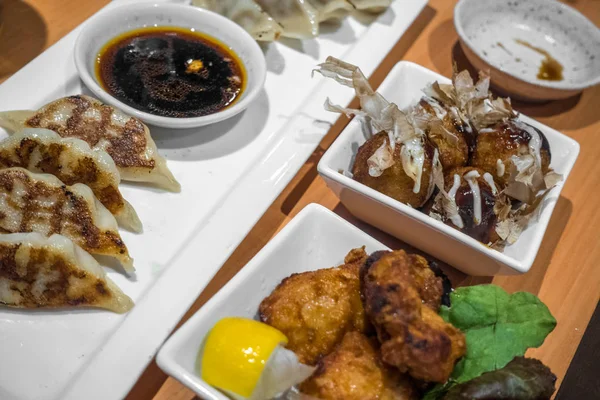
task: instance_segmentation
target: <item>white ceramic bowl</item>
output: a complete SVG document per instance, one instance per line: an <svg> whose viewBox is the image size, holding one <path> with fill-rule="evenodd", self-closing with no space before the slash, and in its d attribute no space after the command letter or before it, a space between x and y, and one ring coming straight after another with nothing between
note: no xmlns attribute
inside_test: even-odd
<svg viewBox="0 0 600 400"><path fill-rule="evenodd" d="M262 51L254 39L244 30L233 22L215 13L199 8L179 4L140 2L121 6L108 8L100 12L85 23L82 31L76 42L74 56L77 69L82 80L91 91L104 102L114 106L125 112L153 125L170 128L191 128L210 124L224 120L233 116L244 110L262 89L266 75L266 62ZM118 100L104 90L97 81L94 70L97 53L109 40L127 31L150 26L173 26L185 28L193 28L200 32L205 33L221 41L239 56L247 72L247 86L241 97L232 105L219 112L204 116L189 118L174 118L153 115L136 109Z"/></svg>
<svg viewBox="0 0 600 400"><path fill-rule="evenodd" d="M314 203L306 207L275 236L246 266L177 331L166 342L157 355L157 363L162 370L194 391L200 398L208 400L228 400L226 396L202 380L196 361L199 350L207 333L219 319L230 316L256 318L260 302L285 278L292 274L336 266L342 264L345 256L351 249L365 245L367 253L388 248L327 209Z"/></svg>
<svg viewBox="0 0 600 400"><path fill-rule="evenodd" d="M454 23L462 47L467 57L477 70L490 70L492 79L498 88L515 98L538 101L566 98L574 95L584 89L600 83L600 30L582 14L563 3L551 0L460 0L454 9ZM517 40L525 41L535 47L545 50L563 66L563 80L559 81L542 80L537 78L540 65L545 56L536 51L517 42Z"/></svg>
<svg viewBox="0 0 600 400"><path fill-rule="evenodd" d="M538 221L530 223L517 242L507 247L501 252L492 249L463 233L344 175L338 171L350 171L358 148L366 141L361 126L356 117L344 130L323 156L318 165L318 171L348 210L356 217L471 275L517 274L527 272L534 261L561 189L573 166L579 152L579 144L570 138L521 114L522 120L540 129L548 139L552 154L551 166L557 172L563 174L564 180L551 190L545 201ZM422 95L421 89L435 80L448 84L451 80L411 62L400 62L391 71L378 90L388 101L396 103L400 108L405 108L417 102Z"/></svg>

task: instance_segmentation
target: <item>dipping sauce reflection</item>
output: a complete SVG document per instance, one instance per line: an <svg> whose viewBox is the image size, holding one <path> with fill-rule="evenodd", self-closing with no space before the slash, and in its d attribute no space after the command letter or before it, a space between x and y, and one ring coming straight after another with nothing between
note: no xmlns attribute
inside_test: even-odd
<svg viewBox="0 0 600 400"><path fill-rule="evenodd" d="M246 72L240 59L227 46L216 39L204 34L187 29L175 27L149 27L128 32L114 38L103 47L97 56L96 73L98 80L106 91L124 103L138 110L165 117L186 118L202 116L218 112L233 104L241 96L246 84Z"/></svg>

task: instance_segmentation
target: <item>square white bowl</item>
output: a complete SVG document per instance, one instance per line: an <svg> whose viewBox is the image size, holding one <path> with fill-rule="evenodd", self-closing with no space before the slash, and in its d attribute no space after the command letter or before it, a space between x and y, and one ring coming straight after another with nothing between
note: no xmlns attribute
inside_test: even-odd
<svg viewBox="0 0 600 400"><path fill-rule="evenodd" d="M322 206L310 203L291 221L229 282L214 296L164 344L157 356L157 363L162 370L192 390L203 399L212 400L227 400L228 398L201 379L196 361L199 350L207 333L217 321L225 317L234 316L256 318L260 302L285 278L292 274L336 266L342 264L345 256L351 249L365 246L368 254L378 250L390 249Z"/></svg>
<svg viewBox="0 0 600 400"><path fill-rule="evenodd" d="M525 273L530 269L536 256L561 190L577 158L580 146L576 141L522 114L520 119L541 130L548 139L552 154L551 167L565 178L546 197L538 220L530 223L515 244L507 246L501 251L494 250L463 233L412 208L344 175L339 171L350 171L358 148L366 139L358 119L353 119L323 156L318 165L318 171L346 208L356 217L441 260L470 275L492 275ZM398 62L377 90L389 101L395 103L402 109L416 103L422 96L421 88L436 80L442 83L450 83L449 79L411 62Z"/></svg>

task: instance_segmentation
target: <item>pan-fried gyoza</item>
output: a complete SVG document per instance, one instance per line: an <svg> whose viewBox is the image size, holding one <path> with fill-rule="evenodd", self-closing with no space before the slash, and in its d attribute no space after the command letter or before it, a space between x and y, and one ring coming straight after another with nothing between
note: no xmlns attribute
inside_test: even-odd
<svg viewBox="0 0 600 400"><path fill-rule="evenodd" d="M136 118L127 115L115 108L88 96L76 95L59 99L47 104L38 110L25 110L0 112L0 126L13 133L27 127L34 128L46 128L54 131L63 137L74 137L85 141L94 149L105 150L114 160L123 180L146 182L171 191L180 191L180 186L166 165L166 161L159 153L146 125Z"/></svg>
<svg viewBox="0 0 600 400"><path fill-rule="evenodd" d="M54 175L64 183L70 185L81 183L90 187L98 199L115 217L120 225L135 232L141 232L142 224L133 208L122 196L119 189L120 177L119 173L112 158L103 150L92 150L86 142L75 138L62 138L54 132L46 129L28 128L0 142L0 168L21 167L37 173L46 173Z"/></svg>
<svg viewBox="0 0 600 400"><path fill-rule="evenodd" d="M133 262L124 243L119 234L115 218L95 197L90 188L82 184L67 186L53 175L32 173L22 168L8 168L0 170L0 230L6 233L37 232L48 236L57 233L67 237L90 253L112 257L120 261L126 271L134 271Z"/></svg>
<svg viewBox="0 0 600 400"><path fill-rule="evenodd" d="M93 307L104 308L121 314L132 308L133 302L111 281L95 259L64 236L56 234L48 238L38 233L0 234L0 304L18 308Z"/></svg>

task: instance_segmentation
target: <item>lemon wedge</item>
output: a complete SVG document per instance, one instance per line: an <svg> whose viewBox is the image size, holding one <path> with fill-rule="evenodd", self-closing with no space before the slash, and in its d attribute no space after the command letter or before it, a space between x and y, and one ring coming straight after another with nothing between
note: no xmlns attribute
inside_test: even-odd
<svg viewBox="0 0 600 400"><path fill-rule="evenodd" d="M266 398L289 388L307 378L313 372L313 368L300 364L294 353L282 347L287 343L287 338L282 332L266 324L250 319L232 317L223 319L216 323L207 336L203 350L198 355L202 357L201 364L201 376L204 381L211 385L237 397L251 399Z"/></svg>

